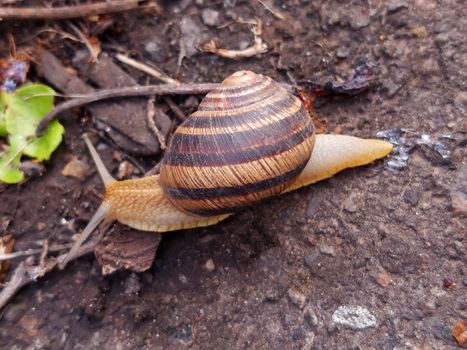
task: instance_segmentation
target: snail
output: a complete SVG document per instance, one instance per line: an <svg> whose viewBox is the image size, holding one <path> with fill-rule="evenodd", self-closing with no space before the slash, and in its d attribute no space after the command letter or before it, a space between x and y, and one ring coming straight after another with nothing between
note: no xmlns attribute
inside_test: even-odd
<svg viewBox="0 0 467 350"><path fill-rule="evenodd" d="M343 169L367 164L390 153L393 145L385 141L340 135L315 135L311 118L299 99L269 77L247 71L239 71L226 78L219 87L206 95L195 112L180 125L173 135L162 161L160 175L122 181L114 180L103 164L87 136L85 140L105 187L105 195L102 203L69 253L59 266L64 267L73 253L103 220L115 220L139 230L162 232L206 226L216 224L233 213L272 197L294 190L332 176Z"/></svg>

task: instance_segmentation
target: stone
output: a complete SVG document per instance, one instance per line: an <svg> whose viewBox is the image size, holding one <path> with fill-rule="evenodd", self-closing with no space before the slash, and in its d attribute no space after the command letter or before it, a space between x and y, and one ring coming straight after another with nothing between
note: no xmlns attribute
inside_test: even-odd
<svg viewBox="0 0 467 350"><path fill-rule="evenodd" d="M204 24L208 26L218 26L219 24L219 12L211 9L204 9L201 13L201 18Z"/></svg>
<svg viewBox="0 0 467 350"><path fill-rule="evenodd" d="M403 195L404 201L412 205L412 206L416 206L420 200L421 194L419 191L409 189L405 191Z"/></svg>
<svg viewBox="0 0 467 350"><path fill-rule="evenodd" d="M289 289L288 291L288 295L289 299L292 303L302 309L306 302L306 296L296 290L292 289Z"/></svg>
<svg viewBox="0 0 467 350"><path fill-rule="evenodd" d="M162 63L166 61L167 59L167 48L159 37L158 38L157 36L152 38L152 39L145 43L144 47L144 51L154 63Z"/></svg>
<svg viewBox="0 0 467 350"><path fill-rule="evenodd" d="M213 271L215 269L215 265L213 261L213 259L208 259L205 264L204 267L205 265L206 270L211 271Z"/></svg>
<svg viewBox="0 0 467 350"><path fill-rule="evenodd" d="M407 8L408 6L406 1L396 0L391 0L393 1L389 1L386 6L388 12L391 13L396 12L404 8Z"/></svg>
<svg viewBox="0 0 467 350"><path fill-rule="evenodd" d="M317 252L311 252L313 253L306 254L304 257L304 261L305 265L309 267L313 267L316 263L319 255Z"/></svg>
<svg viewBox="0 0 467 350"><path fill-rule="evenodd" d="M141 288L141 284L139 276L136 273L132 272L125 281L124 284L124 294L128 296L137 294L140 292Z"/></svg>
<svg viewBox="0 0 467 350"><path fill-rule="evenodd" d="M321 244L320 246L319 244L319 249L321 253L326 255L335 256L335 252L334 247L325 244Z"/></svg>
<svg viewBox="0 0 467 350"><path fill-rule="evenodd" d="M312 327L316 327L318 324L318 318L316 314L312 308L308 306L309 307L306 307L303 314L304 314L304 320Z"/></svg>
<svg viewBox="0 0 467 350"><path fill-rule="evenodd" d="M463 113L467 113L467 92L459 92L455 98L454 101L454 105L457 109Z"/></svg>
<svg viewBox="0 0 467 350"><path fill-rule="evenodd" d="M372 314L365 308L361 306L357 305L343 305L338 307L335 311L332 316L332 323L348 328L355 330L362 330L376 327L376 317Z"/></svg>

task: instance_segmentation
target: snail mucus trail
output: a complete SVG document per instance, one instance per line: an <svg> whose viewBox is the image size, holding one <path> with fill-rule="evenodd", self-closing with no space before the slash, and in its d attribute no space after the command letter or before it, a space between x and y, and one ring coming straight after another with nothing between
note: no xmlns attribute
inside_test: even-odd
<svg viewBox="0 0 467 350"><path fill-rule="evenodd" d="M131 180L117 181L108 172L88 138L84 138L105 186L105 195L102 203L67 256L59 266L63 268L76 250L103 220L115 220L139 230L162 232L213 225L239 210L267 199L330 177L343 169L364 165L387 155L392 149L392 145L385 141L340 135L315 135L312 120L300 100L271 78L248 71L239 71L225 79L219 87L206 95L199 107L175 132L163 158L160 174Z"/></svg>

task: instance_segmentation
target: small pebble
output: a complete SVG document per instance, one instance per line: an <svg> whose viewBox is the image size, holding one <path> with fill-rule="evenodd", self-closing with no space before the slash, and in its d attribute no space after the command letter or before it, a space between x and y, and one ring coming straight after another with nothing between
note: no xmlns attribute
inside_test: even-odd
<svg viewBox="0 0 467 350"><path fill-rule="evenodd" d="M205 268L209 271L213 271L215 269L215 265L212 259L208 259L205 263Z"/></svg>
<svg viewBox="0 0 467 350"><path fill-rule="evenodd" d="M389 286L389 285L393 283L392 276L385 272L381 273L379 273L375 278L375 280L380 286L385 288Z"/></svg>
<svg viewBox="0 0 467 350"><path fill-rule="evenodd" d="M372 314L365 308L358 305L343 305L338 307L332 316L332 323L338 325L355 330L361 330L376 327L376 317Z"/></svg>
<svg viewBox="0 0 467 350"><path fill-rule="evenodd" d="M303 339L305 336L305 329L304 331L303 327L298 327L294 329L292 333L292 339L296 341Z"/></svg>
<svg viewBox="0 0 467 350"><path fill-rule="evenodd" d="M299 292L293 289L289 289L288 292L288 296L290 300L292 303L300 308L303 308L306 302L306 296Z"/></svg>
<svg viewBox="0 0 467 350"><path fill-rule="evenodd" d="M344 210L350 213L353 213L357 211L358 210L358 206L356 203L356 195L352 194L344 201L343 206Z"/></svg>
<svg viewBox="0 0 467 350"><path fill-rule="evenodd" d="M322 245L319 245L319 249L321 253L332 256L335 256L335 251L333 247L329 245L324 244L320 244Z"/></svg>
<svg viewBox="0 0 467 350"><path fill-rule="evenodd" d="M201 13L201 17L204 24L208 26L217 26L219 23L219 12L211 9L204 9Z"/></svg>
<svg viewBox="0 0 467 350"><path fill-rule="evenodd" d="M413 190L409 189L405 191L403 195L404 201L405 201L413 206L416 206L418 203L420 199L421 195L421 193L415 190Z"/></svg>
<svg viewBox="0 0 467 350"><path fill-rule="evenodd" d="M136 169L134 165L127 161L123 161L119 164L117 173L116 175L117 179L124 179L129 178L135 173Z"/></svg>
<svg viewBox="0 0 467 350"><path fill-rule="evenodd" d="M306 307L304 311L304 320L312 327L316 327L318 324L318 318L316 314L312 308L310 307Z"/></svg>
<svg viewBox="0 0 467 350"><path fill-rule="evenodd" d="M311 253L310 253L304 256L304 260L305 264L309 267L313 267L315 265L318 258L319 254L315 252Z"/></svg>
<svg viewBox="0 0 467 350"><path fill-rule="evenodd" d="M131 296L129 295L134 295L139 293L141 289L141 285L139 276L136 273L132 272L127 278L124 283L124 295Z"/></svg>
<svg viewBox="0 0 467 350"><path fill-rule="evenodd" d="M84 179L86 175L87 171L87 167L86 163L81 160L80 160L75 156L73 156L71 160L66 164L62 171L62 175L69 177L74 177L80 179Z"/></svg>

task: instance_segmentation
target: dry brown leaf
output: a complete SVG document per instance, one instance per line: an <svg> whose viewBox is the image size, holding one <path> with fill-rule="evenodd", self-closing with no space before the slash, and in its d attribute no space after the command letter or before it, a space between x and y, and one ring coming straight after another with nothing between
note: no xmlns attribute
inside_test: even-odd
<svg viewBox="0 0 467 350"><path fill-rule="evenodd" d="M87 171L87 167L86 163L81 160L80 160L75 156L73 156L73 157L65 166L62 171L62 175L67 176L75 177L80 179L84 179L86 175Z"/></svg>
<svg viewBox="0 0 467 350"><path fill-rule="evenodd" d="M467 345L467 320L459 320L455 325L452 332L452 335L456 340L461 347L463 347Z"/></svg>
<svg viewBox="0 0 467 350"><path fill-rule="evenodd" d="M13 252L13 248L15 240L14 239L12 234L7 233L0 237L0 255L9 254ZM1 261L0 264L0 282L3 282L11 266L9 262L10 261Z"/></svg>
<svg viewBox="0 0 467 350"><path fill-rule="evenodd" d="M144 272L152 266L156 253L157 248L161 240L161 235L157 233L138 231L117 223L112 229L98 244L95 250L96 259L102 268L102 274L107 275L119 270L131 270L137 272Z"/></svg>

